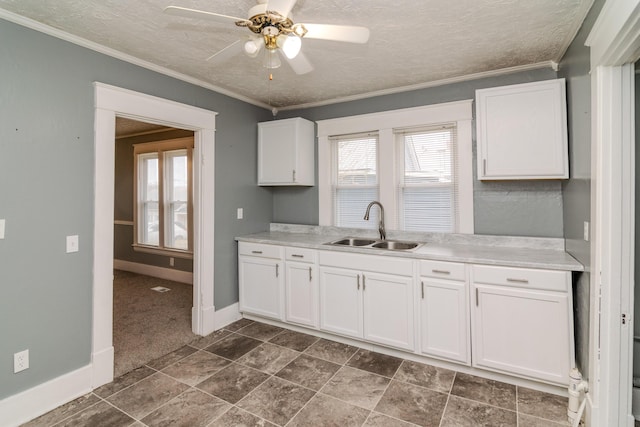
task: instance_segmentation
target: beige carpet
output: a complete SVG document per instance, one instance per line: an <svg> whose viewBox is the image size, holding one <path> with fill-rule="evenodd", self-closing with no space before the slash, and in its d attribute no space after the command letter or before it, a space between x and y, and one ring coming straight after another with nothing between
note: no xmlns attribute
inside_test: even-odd
<svg viewBox="0 0 640 427"><path fill-rule="evenodd" d="M115 364L114 375L117 377L181 347L198 337L191 332L192 286L190 285L151 277L123 271L114 270L113 322L114 364ZM160 293L149 289L158 286L169 288L168 292Z"/></svg>

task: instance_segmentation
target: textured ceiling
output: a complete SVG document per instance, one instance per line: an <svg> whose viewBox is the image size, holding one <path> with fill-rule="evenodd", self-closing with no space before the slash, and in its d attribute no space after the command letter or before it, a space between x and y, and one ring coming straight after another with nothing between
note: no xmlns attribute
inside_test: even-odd
<svg viewBox="0 0 640 427"><path fill-rule="evenodd" d="M182 75L207 87L219 88L224 92L263 106L285 107L317 105L335 100L423 85L444 80L518 67L527 67L551 61L559 61L583 20L593 0L393 0L298 0L292 11L293 22L367 26L371 31L369 42L363 45L308 39L303 39L302 51L315 68L310 74L296 75L286 63L272 71L273 80L269 81L269 71L262 66L259 58L250 58L240 53L222 61L206 61L209 56L233 42L249 34L249 30L228 24L171 16L161 12L169 4L245 18L249 8L257 4L252 0L0 0L0 8L10 12L0 17L19 15L88 41L95 43Z"/></svg>

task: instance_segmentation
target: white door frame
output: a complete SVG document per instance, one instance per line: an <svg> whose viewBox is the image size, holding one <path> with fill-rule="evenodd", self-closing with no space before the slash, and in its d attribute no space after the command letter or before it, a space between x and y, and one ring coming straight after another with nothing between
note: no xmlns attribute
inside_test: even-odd
<svg viewBox="0 0 640 427"><path fill-rule="evenodd" d="M95 82L95 181L94 222L92 360L92 388L113 381L114 357L112 338L113 276L114 175L115 159L115 115L141 121L185 129L194 131L194 231L194 248L192 329L195 334L205 335L214 331L214 273L213 269L214 251L214 170L215 112Z"/></svg>
<svg viewBox="0 0 640 427"><path fill-rule="evenodd" d="M607 0L586 42L591 48L592 132L592 195L591 218L593 226L592 250L589 376L589 402L587 413L588 426L634 426L631 413L634 274L635 181L634 88L633 62L638 59L640 44L640 0ZM621 321L624 314L626 322Z"/></svg>

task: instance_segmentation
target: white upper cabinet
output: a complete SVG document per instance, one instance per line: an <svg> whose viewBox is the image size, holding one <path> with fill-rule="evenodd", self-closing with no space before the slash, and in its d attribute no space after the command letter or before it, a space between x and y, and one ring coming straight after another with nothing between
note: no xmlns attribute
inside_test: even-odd
<svg viewBox="0 0 640 427"><path fill-rule="evenodd" d="M315 130L313 122L300 118L287 119L258 123L258 186L311 186L315 185L314 160L314 136Z"/></svg>
<svg viewBox="0 0 640 427"><path fill-rule="evenodd" d="M476 107L478 180L552 179L565 179L569 178L565 79L557 79L537 82L476 90Z"/></svg>

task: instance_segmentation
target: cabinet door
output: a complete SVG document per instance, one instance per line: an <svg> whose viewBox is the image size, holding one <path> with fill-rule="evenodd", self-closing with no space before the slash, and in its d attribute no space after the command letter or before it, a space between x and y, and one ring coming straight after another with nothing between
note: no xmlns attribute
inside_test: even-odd
<svg viewBox="0 0 640 427"><path fill-rule="evenodd" d="M475 285L477 301L477 306L473 304L474 312L473 335L473 365L479 367L484 367L566 385L573 358L571 343L573 339L570 303L567 293L529 290L486 285Z"/></svg>
<svg viewBox="0 0 640 427"><path fill-rule="evenodd" d="M258 147L259 153L258 178L259 184L293 183L296 158L296 133L295 122L287 120L259 123L259 134Z"/></svg>
<svg viewBox="0 0 640 427"><path fill-rule="evenodd" d="M288 262L286 264L286 290L285 295L286 300L285 315L287 321L316 328L318 326L317 315L318 294L317 281L317 273L315 265L308 263Z"/></svg>
<svg viewBox="0 0 640 427"><path fill-rule="evenodd" d="M364 272L362 278L362 291L364 302L364 339L407 350L414 350L413 285L413 280L409 277L391 275L376 273Z"/></svg>
<svg viewBox="0 0 640 427"><path fill-rule="evenodd" d="M445 280L439 280L431 278L422 278L420 285L420 321L421 349L422 353L468 364L470 363L469 346L469 327L467 287L464 282Z"/></svg>
<svg viewBox="0 0 640 427"><path fill-rule="evenodd" d="M476 91L478 166L478 178L482 180L499 179L568 179L568 153L565 88L565 81L561 79L544 81L483 89Z"/></svg>
<svg viewBox="0 0 640 427"><path fill-rule="evenodd" d="M328 267L319 268L320 276L320 329L352 337L362 338L363 334L362 312L361 275L352 270Z"/></svg>
<svg viewBox="0 0 640 427"><path fill-rule="evenodd" d="M282 263L276 260L256 257L244 256L239 256L239 280L240 302L240 311L277 319L282 319L281 300L282 290L283 286Z"/></svg>

